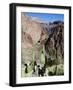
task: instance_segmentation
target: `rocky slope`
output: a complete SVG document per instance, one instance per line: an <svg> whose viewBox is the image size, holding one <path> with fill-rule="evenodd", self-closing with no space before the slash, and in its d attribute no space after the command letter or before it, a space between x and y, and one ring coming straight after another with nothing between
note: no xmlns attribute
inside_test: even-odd
<svg viewBox="0 0 73 90"><path fill-rule="evenodd" d="M34 59L35 57L38 64L40 61L39 57L40 58L39 54L40 55L42 48L43 47L45 43L48 38L48 31L42 27L44 26L40 25L42 24L38 22L31 19L33 18L29 17L22 13L21 19L22 31L21 30L22 34L21 37L22 35L22 40L21 38L22 42L21 44L22 50L22 61L25 63L32 62L33 58L33 54L35 53L35 56Z"/></svg>

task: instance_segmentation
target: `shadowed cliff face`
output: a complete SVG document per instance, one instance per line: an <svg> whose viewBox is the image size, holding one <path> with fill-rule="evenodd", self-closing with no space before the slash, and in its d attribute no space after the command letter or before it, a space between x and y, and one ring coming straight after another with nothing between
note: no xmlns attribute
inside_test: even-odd
<svg viewBox="0 0 73 90"><path fill-rule="evenodd" d="M50 24L41 22L40 20L33 20L33 18L26 15L24 14L26 13L21 13L21 53L22 65L24 65L24 63L27 67L27 64L29 69L28 72L30 72L31 70L31 75L28 76L37 76L39 75L37 74L38 75L32 74L33 73L34 63L37 63L34 65L37 65L39 69L40 70L41 70L42 74L43 72L44 74L41 75L44 75L45 74L46 70L47 70L47 75L45 76L50 75L64 75L64 65L63 67L64 63L64 23L58 22L54 22L52 25L52 23ZM43 71L39 68L43 67L42 68L44 67L44 73ZM23 72L25 71L23 70L22 71L23 75L21 76L25 76ZM36 70L37 72L38 70L38 69ZM23 69L25 68L21 68ZM27 76L29 75L25 75Z"/></svg>
<svg viewBox="0 0 73 90"><path fill-rule="evenodd" d="M61 25L57 25L54 27L53 27L49 30L50 32L49 37L45 45L45 47L47 54L47 59L50 59L56 62L55 64L60 64L64 63L64 27L62 23Z"/></svg>

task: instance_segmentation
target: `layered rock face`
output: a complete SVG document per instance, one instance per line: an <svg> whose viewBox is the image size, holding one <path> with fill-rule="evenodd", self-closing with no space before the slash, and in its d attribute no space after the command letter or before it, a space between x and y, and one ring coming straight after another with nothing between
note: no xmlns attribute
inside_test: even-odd
<svg viewBox="0 0 73 90"><path fill-rule="evenodd" d="M22 67L23 65L22 72L22 77L24 76L40 76L40 75L38 75L39 73L38 69L39 70L41 70L40 71L41 76L59 75L64 75L64 23L58 22L50 23L52 24L42 22L39 20L33 20L33 18L28 16L24 13L21 13L21 53ZM24 64L28 64L26 66L28 65L28 72L32 74L30 74L26 75L24 72ZM33 75L33 67L35 72L35 66L37 67L36 71ZM37 72L38 74L34 74ZM43 73L45 74L41 74L41 73ZM39 68L43 68L41 69Z"/></svg>
<svg viewBox="0 0 73 90"><path fill-rule="evenodd" d="M21 48L22 56L22 62L25 63L31 63L33 60L34 58L38 64L39 63L41 62L40 57L41 59L40 55L45 43L48 38L48 31L43 29L43 26L41 25L42 24L34 20L32 20L32 18L27 16L23 13L20 15L22 15L21 18L22 32L21 30L22 34L21 36L22 36L21 40L22 40L21 44L22 50Z"/></svg>

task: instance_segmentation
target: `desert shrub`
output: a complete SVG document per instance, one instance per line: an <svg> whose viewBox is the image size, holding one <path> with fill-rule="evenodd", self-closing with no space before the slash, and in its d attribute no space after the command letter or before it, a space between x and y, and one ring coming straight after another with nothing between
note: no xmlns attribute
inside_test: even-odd
<svg viewBox="0 0 73 90"><path fill-rule="evenodd" d="M58 66L57 64L57 70L56 75L64 75L64 65L63 64L59 64Z"/></svg>
<svg viewBox="0 0 73 90"><path fill-rule="evenodd" d="M56 76L60 75L64 75L64 65L62 64L58 64L60 65L53 65L49 67L48 68L48 74L49 76L53 76L56 75Z"/></svg>

